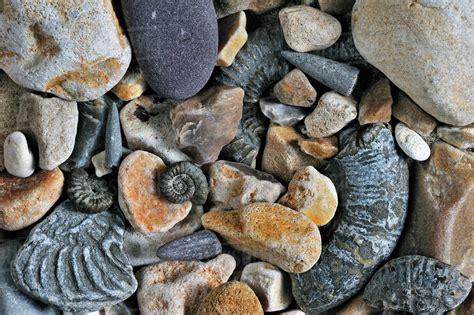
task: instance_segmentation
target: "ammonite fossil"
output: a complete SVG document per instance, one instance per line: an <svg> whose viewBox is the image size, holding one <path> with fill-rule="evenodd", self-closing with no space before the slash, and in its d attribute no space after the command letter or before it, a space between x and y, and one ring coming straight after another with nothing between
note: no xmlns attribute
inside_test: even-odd
<svg viewBox="0 0 474 315"><path fill-rule="evenodd" d="M91 213L100 212L106 210L112 206L114 199L114 189L105 179L96 177L87 173L84 169L77 169L70 173L67 185L67 190L69 198L74 204L78 210Z"/></svg>
<svg viewBox="0 0 474 315"><path fill-rule="evenodd" d="M245 92L245 101L253 103L258 102L259 98L270 85L285 75L289 70L289 63L280 55L281 51L287 48L281 27L278 23L272 23L259 28L249 35L248 41L238 54L233 64L229 67L221 68L221 73L216 77L216 81L222 84L241 87Z"/></svg>
<svg viewBox="0 0 474 315"><path fill-rule="evenodd" d="M367 285L364 292L364 300L373 307L392 310L407 311L416 314L442 314L460 305L467 297L471 289L472 285L468 277L462 274L453 267L436 259L424 256L414 255L400 257L390 261L377 271Z"/></svg>
<svg viewBox="0 0 474 315"><path fill-rule="evenodd" d="M183 161L170 165L164 172L160 174L160 188L161 192L165 197L168 200L173 203L182 203L191 200L196 205L202 205L206 202L209 190L206 177L200 168L191 162Z"/></svg>

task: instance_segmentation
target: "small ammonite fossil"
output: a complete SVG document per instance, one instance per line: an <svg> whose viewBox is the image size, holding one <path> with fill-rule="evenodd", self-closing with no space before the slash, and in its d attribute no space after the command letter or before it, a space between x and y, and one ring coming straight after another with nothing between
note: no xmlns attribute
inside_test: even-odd
<svg viewBox="0 0 474 315"><path fill-rule="evenodd" d="M114 190L105 179L101 179L89 174L83 169L77 169L72 171L69 178L67 190L69 198L74 204L77 210L90 213L97 213L108 209L112 206L114 199Z"/></svg>
<svg viewBox="0 0 474 315"><path fill-rule="evenodd" d="M206 177L200 168L191 162L184 161L170 165L164 172L160 174L160 188L161 192L165 197L168 200L173 203L182 203L191 200L196 205L202 205L206 202L209 190Z"/></svg>

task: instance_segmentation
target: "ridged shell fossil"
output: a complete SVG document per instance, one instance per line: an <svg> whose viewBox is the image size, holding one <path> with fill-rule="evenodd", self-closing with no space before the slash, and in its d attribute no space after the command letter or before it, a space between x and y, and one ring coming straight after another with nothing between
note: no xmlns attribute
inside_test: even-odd
<svg viewBox="0 0 474 315"><path fill-rule="evenodd" d="M353 65L363 64L367 64L367 63L356 49L353 38L351 32L344 32L341 36L337 42L333 45L328 48L321 50L311 52L312 54L320 56L326 58Z"/></svg>
<svg viewBox="0 0 474 315"><path fill-rule="evenodd" d="M70 173L67 185L67 190L69 198L75 205L76 209L85 212L94 213L106 210L112 206L114 199L114 192L112 188L106 180L101 178L98 178L93 175L88 174L84 169L77 169Z"/></svg>
<svg viewBox="0 0 474 315"><path fill-rule="evenodd" d="M137 287L137 283L127 257L123 251L124 222L117 214L107 211L94 214L88 214L76 211L71 201L67 200L56 208L52 214L32 230L27 241L19 250L12 264L11 269L12 278L19 289L34 298L69 312L86 312L98 310L126 299L134 293Z"/></svg>
<svg viewBox="0 0 474 315"><path fill-rule="evenodd" d="M291 275L292 279L293 294L298 304L306 313L313 314L325 311L339 305L354 295L363 287L377 267L390 256L401 234L408 204L408 165L396 148L391 129L381 124L374 124L358 133L356 129L348 129L340 135L341 150L337 156L329 161L327 168L323 171L335 184L339 199L338 215L335 221L333 233L324 247L320 259L316 265L306 273Z"/></svg>
<svg viewBox="0 0 474 315"><path fill-rule="evenodd" d="M216 81L222 84L241 87L245 92L245 101L253 103L256 103L265 90L270 85L285 75L289 70L289 63L279 54L282 50L287 49L282 30L279 23L272 23L259 28L249 35L248 41L238 54L234 62L230 67L222 68L220 74L216 77Z"/></svg>
<svg viewBox="0 0 474 315"><path fill-rule="evenodd" d="M209 190L209 189L206 177L200 168L191 162L183 161L170 165L164 172L160 174L160 189L165 198L171 202L179 204L191 200L196 205L202 205L206 202Z"/></svg>
<svg viewBox="0 0 474 315"><path fill-rule="evenodd" d="M265 133L265 128L256 105L251 103L244 103L243 115L235 138L221 150L221 155L224 159L246 164L255 168L257 158L261 145L262 138Z"/></svg>
<svg viewBox="0 0 474 315"><path fill-rule="evenodd" d="M364 290L364 300L373 307L394 310L407 311L416 314L442 314L460 305L468 296L472 286L469 278L462 274L453 267L436 259L424 256L413 255L396 258L390 261L376 272Z"/></svg>

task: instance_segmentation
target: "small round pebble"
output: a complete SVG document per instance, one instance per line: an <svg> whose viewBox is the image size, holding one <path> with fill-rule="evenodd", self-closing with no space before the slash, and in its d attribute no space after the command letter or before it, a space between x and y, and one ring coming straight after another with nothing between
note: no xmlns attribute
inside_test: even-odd
<svg viewBox="0 0 474 315"><path fill-rule="evenodd" d="M421 136L411 129L402 123L398 123L395 128L395 137L398 144L405 154L411 158L418 161L424 161L429 158L431 153L429 145L425 142Z"/></svg>
<svg viewBox="0 0 474 315"><path fill-rule="evenodd" d="M23 133L17 131L8 135L3 145L4 155L4 164L7 171L10 174L17 177L24 178L31 176L35 170L35 158L28 145L27 139Z"/></svg>

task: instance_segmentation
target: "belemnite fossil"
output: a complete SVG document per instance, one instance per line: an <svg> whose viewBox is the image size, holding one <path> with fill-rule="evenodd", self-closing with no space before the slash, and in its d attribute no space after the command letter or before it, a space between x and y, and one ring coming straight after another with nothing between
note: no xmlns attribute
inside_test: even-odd
<svg viewBox="0 0 474 315"><path fill-rule="evenodd" d="M341 152L330 161L324 172L334 183L339 197L338 214L333 232L329 240L323 247L320 260L307 272L300 274L292 274L292 291L297 303L306 313L313 314L328 310L341 304L356 294L365 284L373 273L391 254L401 234L408 204L408 170L407 163L397 150L392 133L391 128L381 124L376 124L360 131L354 128L344 131L340 137Z"/></svg>

